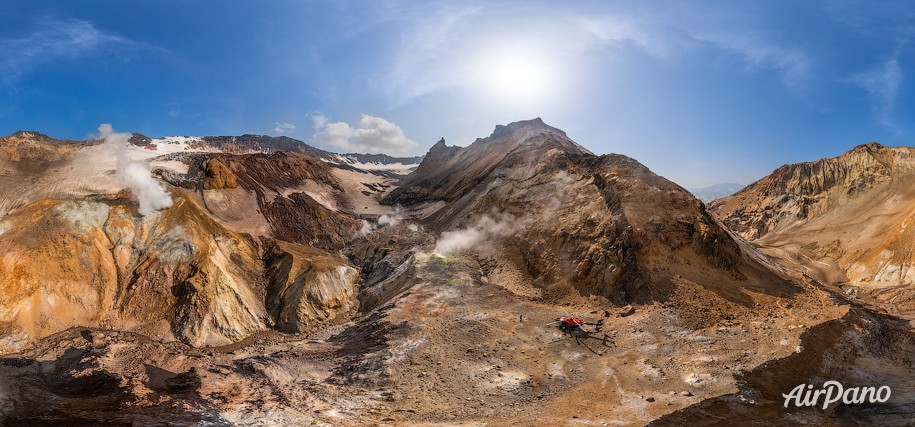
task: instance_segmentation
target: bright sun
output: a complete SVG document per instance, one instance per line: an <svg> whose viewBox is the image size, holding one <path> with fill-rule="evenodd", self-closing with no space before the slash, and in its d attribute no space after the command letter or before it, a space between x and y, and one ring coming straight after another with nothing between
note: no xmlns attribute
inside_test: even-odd
<svg viewBox="0 0 915 427"><path fill-rule="evenodd" d="M493 96L504 102L521 103L528 103L542 100L546 95L556 84L550 65L542 55L522 48L514 48L491 49L481 54L478 61L475 65L477 82L484 89Z"/></svg>

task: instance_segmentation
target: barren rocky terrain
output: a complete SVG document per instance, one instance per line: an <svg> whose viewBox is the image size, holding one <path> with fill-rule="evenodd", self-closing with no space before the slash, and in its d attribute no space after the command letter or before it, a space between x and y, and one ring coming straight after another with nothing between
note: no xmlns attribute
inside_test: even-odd
<svg viewBox="0 0 915 427"><path fill-rule="evenodd" d="M915 213L915 160L907 147L885 147L875 142L857 147L838 157L782 167L736 194L710 203L710 210L726 224L786 266L800 270L822 282L841 286L845 292L863 301L879 305L884 310L911 318L915 312L915 272L912 268L912 220Z"/></svg>
<svg viewBox="0 0 915 427"><path fill-rule="evenodd" d="M721 223L692 194L624 155L594 155L539 119L509 124L466 147L433 146L417 168L380 167L409 161L347 157L332 161L291 142L252 138L132 138L125 153L143 164L172 201L168 207L140 216L135 193L120 184L113 149L108 142L73 143L22 132L0 141L8 174L0 176L0 257L0 417L5 425L720 425L865 424L908 425L915 410L915 344L909 323L843 291L838 282L805 270L793 247L747 242L791 227L786 215L753 217L749 195L759 183L711 206ZM890 402L824 411L814 408L783 409L781 395L801 383L820 383L827 379L892 385ZM571 338L548 323L570 313L603 325L599 331ZM859 181L855 177L880 167L871 163L807 182ZM808 206L807 213L829 211L827 202L788 201L766 194L777 208ZM855 186L856 195L883 181L875 178ZM15 147L43 153L32 162ZM773 192L789 184L766 184Z"/></svg>

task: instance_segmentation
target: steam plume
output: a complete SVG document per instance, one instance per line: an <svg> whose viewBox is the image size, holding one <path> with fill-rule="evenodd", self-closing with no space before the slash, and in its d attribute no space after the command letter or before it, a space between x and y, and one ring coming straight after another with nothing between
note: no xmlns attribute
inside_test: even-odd
<svg viewBox="0 0 915 427"><path fill-rule="evenodd" d="M507 218L500 220L496 220L488 216L483 216L471 227L454 231L443 232L436 245L434 252L439 255L445 256L463 251L486 244L493 239L506 236L512 233L516 230L515 222Z"/></svg>
<svg viewBox="0 0 915 427"><path fill-rule="evenodd" d="M129 187L139 200L138 212L142 217L154 211L170 207L172 203L170 196L151 175L148 165L129 159L127 152L128 141L131 135L126 133L116 133L110 123L98 126L99 137L116 149L117 159L116 177L120 185Z"/></svg>
<svg viewBox="0 0 915 427"><path fill-rule="evenodd" d="M399 206L395 206L394 212L391 214L385 214L380 216L378 220L378 225L388 225L395 226L402 222L405 218L403 211L403 208Z"/></svg>

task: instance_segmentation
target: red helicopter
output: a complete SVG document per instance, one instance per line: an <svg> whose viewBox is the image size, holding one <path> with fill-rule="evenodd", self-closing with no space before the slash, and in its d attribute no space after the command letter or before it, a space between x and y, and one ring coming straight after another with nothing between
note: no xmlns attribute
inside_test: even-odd
<svg viewBox="0 0 915 427"><path fill-rule="evenodd" d="M567 311L565 316L556 317L553 322L548 323L547 326L557 324L559 330L570 337L574 337L577 343L581 344L580 338L597 338L590 335L597 332L602 332L603 319L593 322L586 322L581 315L570 315ZM606 344L606 333L602 340ZM589 326L593 327L591 330L585 328Z"/></svg>

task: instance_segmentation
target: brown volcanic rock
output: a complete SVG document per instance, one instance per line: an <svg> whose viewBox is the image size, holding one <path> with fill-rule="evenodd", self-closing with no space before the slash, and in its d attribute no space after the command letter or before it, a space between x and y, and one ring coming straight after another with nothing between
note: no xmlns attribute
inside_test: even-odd
<svg viewBox="0 0 915 427"><path fill-rule="evenodd" d="M802 265L808 273L827 283L845 282L870 289L909 287L915 282L915 257L911 249L915 231L911 225L915 219L912 202L915 198L915 157L907 147L888 148L873 142L858 147L838 157L781 167L771 174L732 196L715 201L709 206L713 213L735 231L751 239L787 264ZM903 301L912 295L901 289L881 292L883 300L898 295Z"/></svg>
<svg viewBox="0 0 915 427"><path fill-rule="evenodd" d="M754 252L743 247L722 228L689 192L657 175L630 158L619 155L594 156L554 129L535 119L498 128L492 136L461 149L436 148L386 201L399 203L424 214L424 224L439 231L474 227L481 216L490 216L505 229L511 230L503 241L507 255L518 269L527 273L535 285L558 297L573 289L579 294L604 296L618 302L665 300L677 282L699 283L734 301L751 304L747 290L776 294L790 294L796 289L770 270Z"/></svg>
<svg viewBox="0 0 915 427"><path fill-rule="evenodd" d="M265 273L267 281L266 298L266 307L278 330L289 332L301 332L317 324L327 322L357 309L356 285L360 274L350 266L342 256L293 243L278 241L271 241L266 249L264 257L266 269Z"/></svg>
<svg viewBox="0 0 915 427"><path fill-rule="evenodd" d="M195 346L228 344L269 327L267 307L283 330L301 330L307 325L337 317L355 307L354 284L358 276L342 257L293 244L275 243L265 270L261 247L252 237L233 232L222 226L191 198L179 191L171 208L142 217L136 215L135 206L128 199L99 197L77 201L43 200L31 204L0 221L0 246L4 254L0 261L0 326L5 334L4 349L18 348L25 343L74 326L99 326L135 331L165 339L177 339Z"/></svg>
<svg viewBox="0 0 915 427"><path fill-rule="evenodd" d="M206 177L203 183L204 190L221 189L228 189L235 188L238 186L235 175L224 165L217 160L213 159L205 162L202 166Z"/></svg>
<svg viewBox="0 0 915 427"><path fill-rule="evenodd" d="M255 191L262 197L271 192L280 194L285 188L299 186L308 179L339 190L340 186L332 174L331 169L327 164L307 155L288 152L279 151L270 153L260 153L236 155L223 153L197 153L182 157L191 164L187 174L189 180L196 182L210 177L211 169L211 163L217 163L235 176L239 185L250 191Z"/></svg>
<svg viewBox="0 0 915 427"><path fill-rule="evenodd" d="M378 231L356 241L345 249L345 254L355 266L361 269L361 278L359 298L360 313L368 313L389 301L416 283L414 260L417 252L431 250L435 242L434 237L417 227L411 227L405 224L398 224L383 227Z"/></svg>
<svg viewBox="0 0 915 427"><path fill-rule="evenodd" d="M3 294L0 304L6 308L0 321L9 335L24 341L47 335L75 325L105 325L166 338L174 337L196 346L229 343L266 328L258 248L252 240L225 229L209 217L191 198L177 196L171 209L139 218L132 205L123 199L76 201L45 200L33 203L3 220L0 244L5 254L0 266Z"/></svg>
<svg viewBox="0 0 915 427"><path fill-rule="evenodd" d="M758 239L772 231L786 230L795 224L823 214L846 200L854 199L857 193L865 192L895 179L911 175L915 169L915 159L906 147L888 148L874 142L857 147L838 157L803 163L785 165L777 169L773 173L746 187L734 195L717 200L709 204L709 209L734 231L749 239Z"/></svg>
<svg viewBox="0 0 915 427"><path fill-rule="evenodd" d="M272 201L265 203L262 209L266 218L272 224L275 238L329 250L338 250L344 247L347 241L351 240L358 232L361 223L350 216L329 210L305 193L295 193L283 198L278 197Z"/></svg>
<svg viewBox="0 0 915 427"><path fill-rule="evenodd" d="M384 201L391 203L413 204L424 201L442 200L452 202L480 183L479 179L489 174L514 151L523 151L525 146L534 147L540 152L547 153L551 151L586 154L590 152L566 137L564 132L545 124L538 118L532 120L512 123L505 126L498 126L490 137L477 140L468 147L447 147L443 139L433 146L416 171L405 177L400 188L393 191Z"/></svg>
<svg viewBox="0 0 915 427"><path fill-rule="evenodd" d="M71 153L87 145L91 145L98 141L80 141L58 140L37 132L27 131L18 131L11 135L0 138L0 155L6 159L14 162L27 161L39 161L46 162L59 160Z"/></svg>
<svg viewBox="0 0 915 427"><path fill-rule="evenodd" d="M214 154L197 154L181 157L190 164L186 177L180 177L173 174L162 176L173 184L188 188L196 188L202 192L214 193L238 188L253 196L257 209L252 206L241 207L250 219L269 223L270 237L327 250L339 250L355 236L361 224L353 215L342 211L350 206L351 202L343 187L327 164L307 155L287 152L274 152L268 154L262 153L235 155L222 153ZM230 223L239 213L237 208L218 213L215 207L210 211ZM233 192L223 194L219 199L228 201L244 195ZM327 196L320 202L311 196L319 193ZM213 199L205 194L204 200Z"/></svg>

